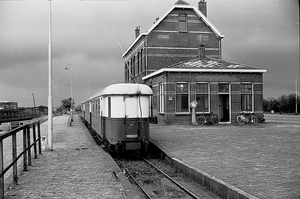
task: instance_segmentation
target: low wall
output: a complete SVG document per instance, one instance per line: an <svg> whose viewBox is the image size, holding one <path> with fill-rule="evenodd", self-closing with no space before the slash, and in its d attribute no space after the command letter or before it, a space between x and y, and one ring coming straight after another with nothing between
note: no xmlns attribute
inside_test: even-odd
<svg viewBox="0 0 300 199"><path fill-rule="evenodd" d="M202 186L206 188L208 190L214 193L220 197L226 199L259 199L259 198L248 193L242 190L219 179L214 176L207 173L193 166L188 164L177 158L173 154L169 152L163 147L159 145L151 139L151 143L163 152L164 155L166 160L170 162L173 167L178 170L189 178L198 183Z"/></svg>

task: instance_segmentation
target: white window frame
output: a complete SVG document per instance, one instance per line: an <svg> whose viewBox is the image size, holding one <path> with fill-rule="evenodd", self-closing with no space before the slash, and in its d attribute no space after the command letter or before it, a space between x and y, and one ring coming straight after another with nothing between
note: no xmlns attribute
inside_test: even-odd
<svg viewBox="0 0 300 199"><path fill-rule="evenodd" d="M197 99L197 94L207 94L208 96L208 111L206 112L197 112L196 110L196 113L209 113L210 111L210 83L208 82L196 82L195 88L195 99ZM207 84L208 89L207 92L208 93L197 93L197 89L196 88L197 88L197 84Z"/></svg>
<svg viewBox="0 0 300 199"><path fill-rule="evenodd" d="M190 83L188 82L176 82L175 85L175 114L189 114L190 112L190 107L189 109L190 105ZM179 112L177 109L177 94L187 94L188 96L188 111L186 112ZM177 84L187 84L188 87L187 92L188 93L177 93Z"/></svg>
<svg viewBox="0 0 300 199"><path fill-rule="evenodd" d="M160 113L164 113L165 111L165 83L160 83L159 86L159 111Z"/></svg>
<svg viewBox="0 0 300 199"><path fill-rule="evenodd" d="M179 14L178 17L178 31L181 32L187 32L188 30L187 31L188 24L187 26L188 22L188 15L184 14ZM185 27L185 29L184 30L180 29L180 23L184 23ZM185 19L186 20L182 20L179 18L184 17Z"/></svg>
<svg viewBox="0 0 300 199"><path fill-rule="evenodd" d="M231 84L228 82L218 82L218 94L230 94L231 92ZM221 84L228 84L228 92L220 92L219 89L219 85Z"/></svg>
<svg viewBox="0 0 300 199"><path fill-rule="evenodd" d="M241 111L248 112L249 112L253 113L254 111L254 84L251 82L242 82L241 85L240 89L241 93ZM242 103L242 96L244 95L251 95L251 110L243 110ZM242 85L251 85L251 93L243 93L242 90Z"/></svg>

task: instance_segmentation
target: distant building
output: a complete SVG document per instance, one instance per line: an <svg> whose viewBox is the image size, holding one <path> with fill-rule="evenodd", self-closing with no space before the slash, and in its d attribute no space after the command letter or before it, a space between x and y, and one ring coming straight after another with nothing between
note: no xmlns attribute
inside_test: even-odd
<svg viewBox="0 0 300 199"><path fill-rule="evenodd" d="M18 107L18 103L16 102L4 101L0 101L0 110L6 110L17 109Z"/></svg>
<svg viewBox="0 0 300 199"><path fill-rule="evenodd" d="M178 0L175 5L162 16L156 20L146 33L140 33L139 27L136 30L136 39L123 55L125 62L125 82L131 82L144 83L152 87L154 95L152 102L152 108L153 116L158 118L158 123L175 124L191 124L191 112L190 103L196 99L198 105L196 109L197 114L213 112L217 114L222 122L227 123L235 122L236 116L242 111L247 111L254 112L260 118L262 118L263 108L263 74L266 70L256 67L226 61L222 60L221 39L225 37L220 32L207 18L206 1L202 0L198 3L198 9L182 0Z"/></svg>

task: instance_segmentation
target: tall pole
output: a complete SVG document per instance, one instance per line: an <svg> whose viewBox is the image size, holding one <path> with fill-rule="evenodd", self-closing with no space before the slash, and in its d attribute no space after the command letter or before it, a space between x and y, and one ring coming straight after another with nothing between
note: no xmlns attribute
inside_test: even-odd
<svg viewBox="0 0 300 199"><path fill-rule="evenodd" d="M65 69L65 70L69 70L70 66L71 68L71 105L70 109L71 119L71 123L73 120L73 113L74 97L74 92L73 87L74 89L73 84L73 68L72 64L68 64L66 68Z"/></svg>
<svg viewBox="0 0 300 199"><path fill-rule="evenodd" d="M53 107L52 86L52 57L51 53L52 49L52 21L51 4L51 0L49 0L50 7L49 12L49 37L48 56L49 63L48 66L48 92L49 90L48 99L48 134L47 149L51 151L53 150L53 122L52 111Z"/></svg>
<svg viewBox="0 0 300 199"><path fill-rule="evenodd" d="M71 114L71 123L73 121L73 117L74 105L74 92L73 88L74 90L73 79L73 67L72 65L72 69L71 74L72 72L71 81L71 99L72 97L71 103L72 101L71 106L72 111Z"/></svg>
<svg viewBox="0 0 300 199"><path fill-rule="evenodd" d="M34 93L32 93L33 99L34 113L34 117L36 117L35 103L35 100Z"/></svg>
<svg viewBox="0 0 300 199"><path fill-rule="evenodd" d="M297 106L298 92L298 74L296 71L295 76L295 81L296 93L295 100L296 98L295 103L295 112L296 116L298 113Z"/></svg>

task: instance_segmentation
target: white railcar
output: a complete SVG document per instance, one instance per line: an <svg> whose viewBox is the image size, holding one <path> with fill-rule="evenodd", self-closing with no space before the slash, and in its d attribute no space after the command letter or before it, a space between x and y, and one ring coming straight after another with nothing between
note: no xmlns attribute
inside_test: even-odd
<svg viewBox="0 0 300 199"><path fill-rule="evenodd" d="M143 84L120 83L118 84L113 84L96 93L87 100L82 103L82 117L91 127L95 131L96 131L103 140L105 144L110 146L119 153L130 150L139 150L137 151L147 152L149 144L150 97L152 96L152 92L151 88Z"/></svg>

